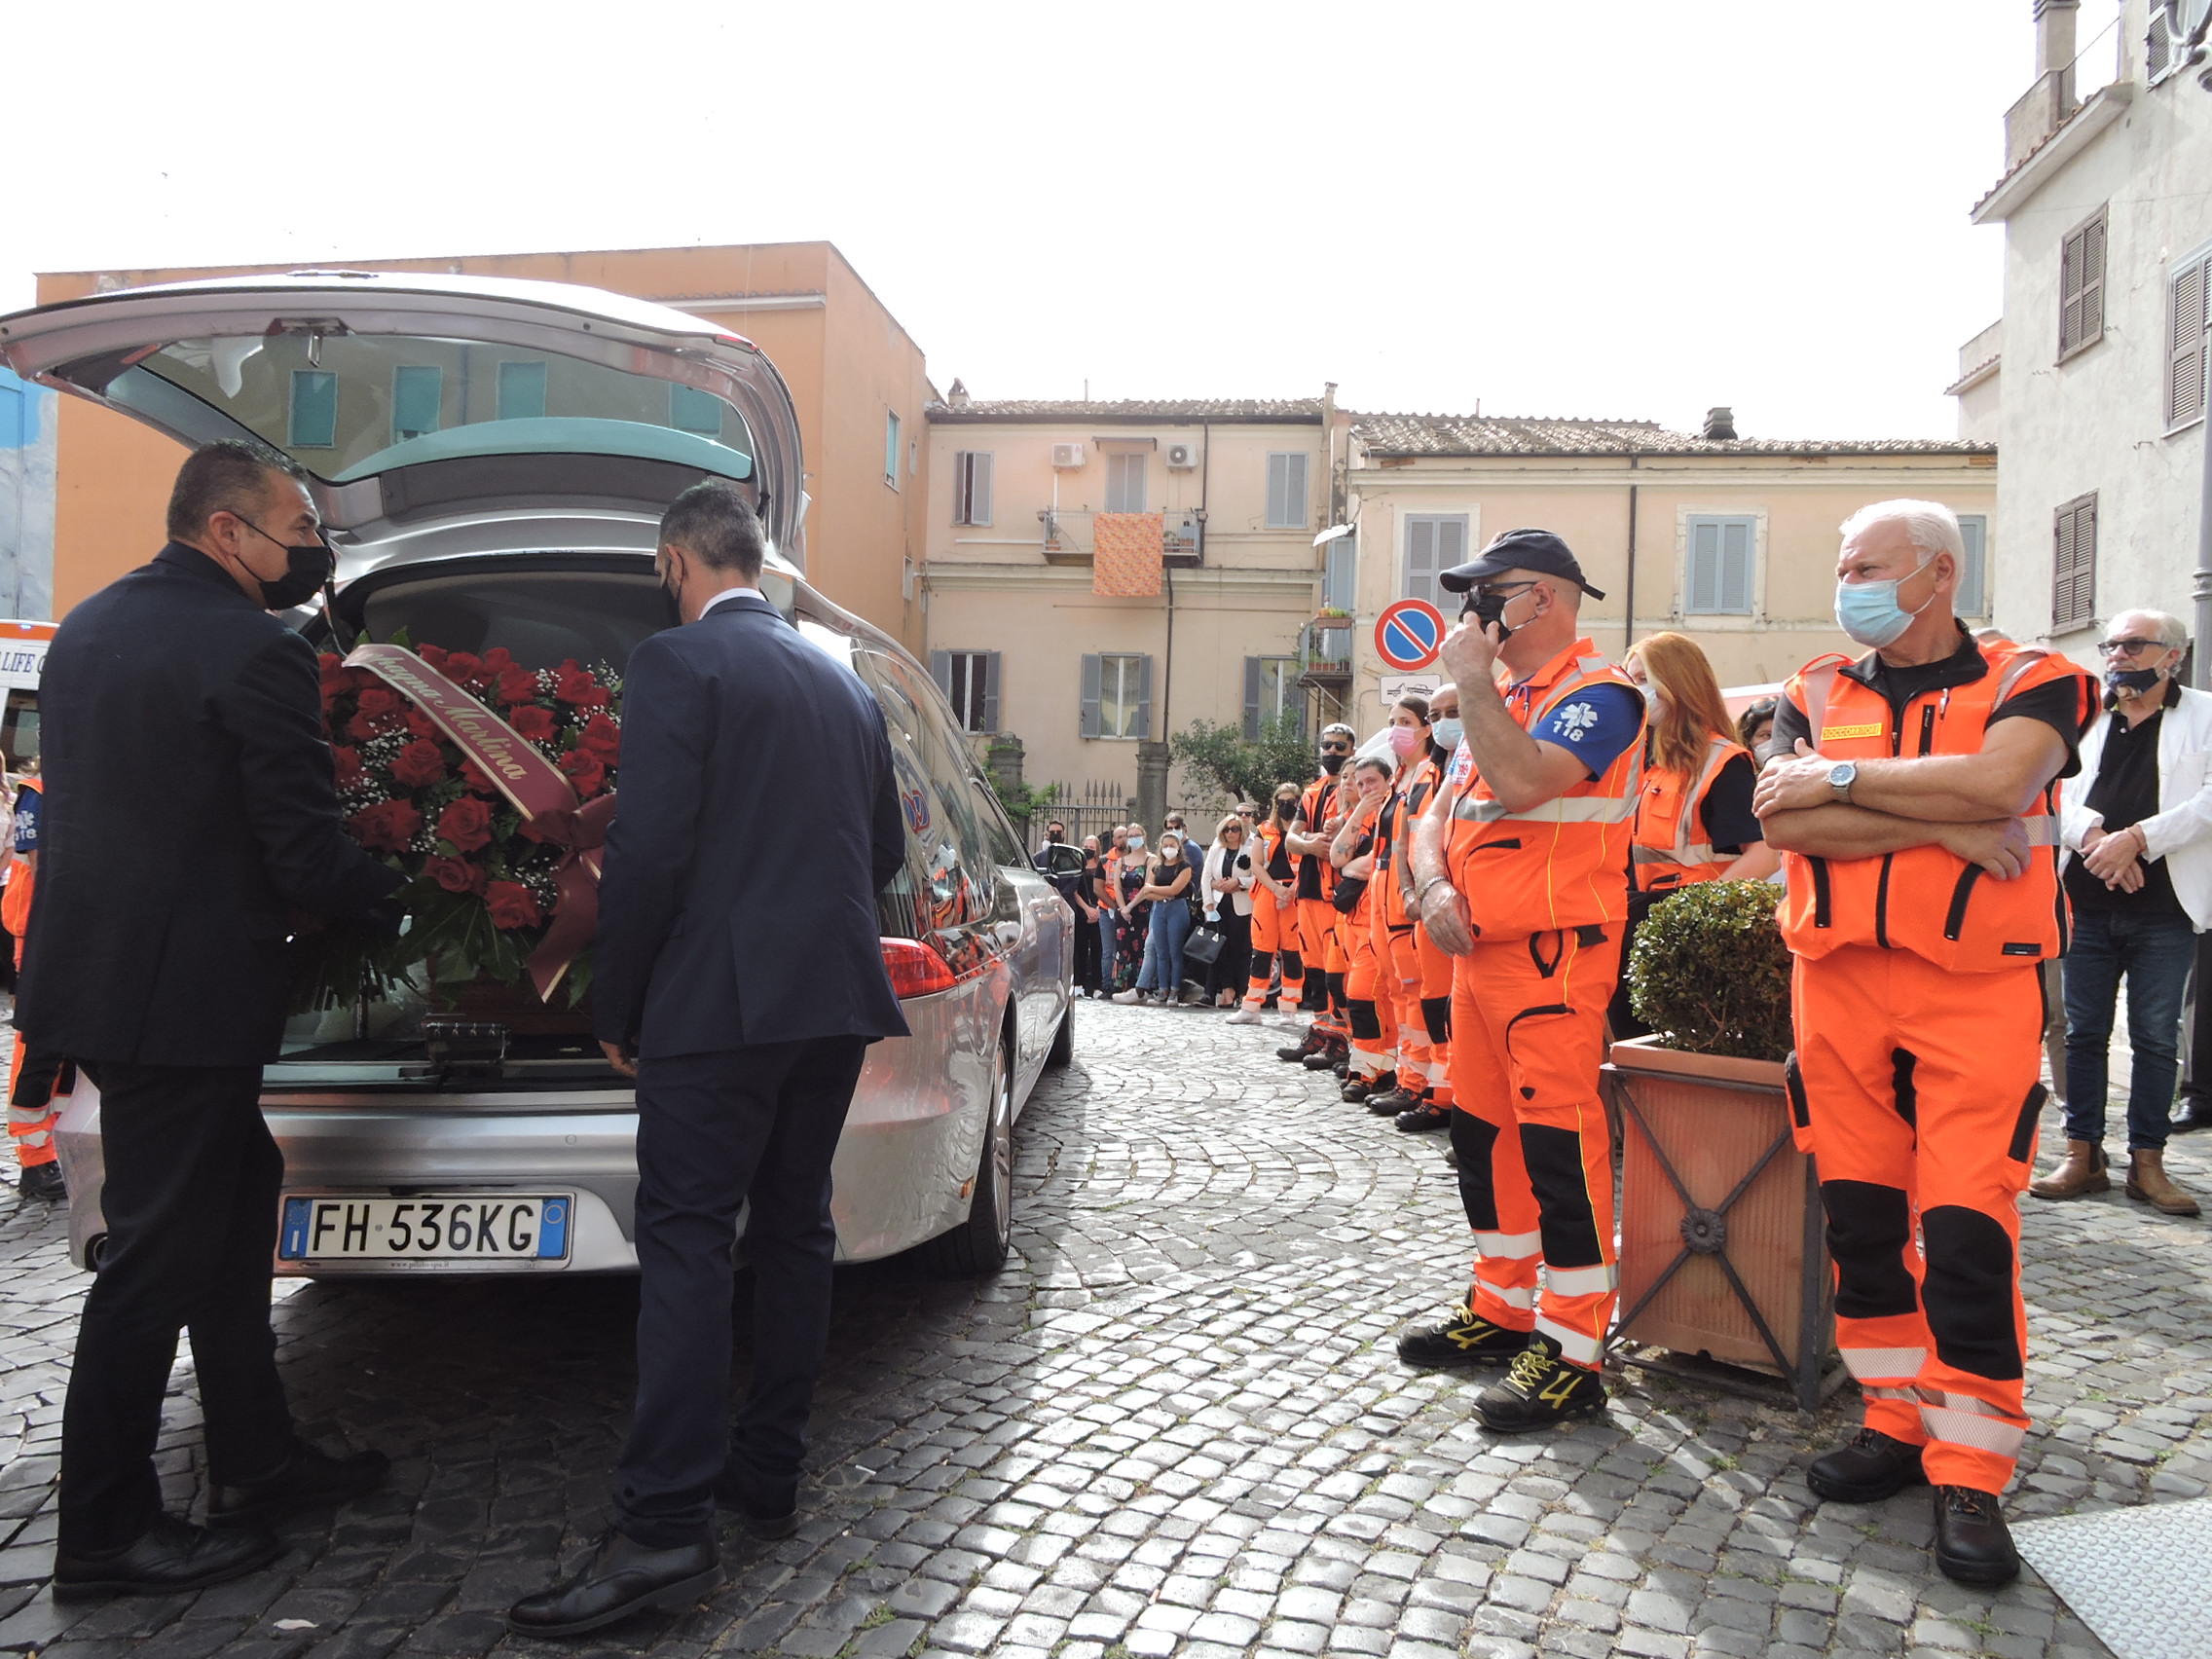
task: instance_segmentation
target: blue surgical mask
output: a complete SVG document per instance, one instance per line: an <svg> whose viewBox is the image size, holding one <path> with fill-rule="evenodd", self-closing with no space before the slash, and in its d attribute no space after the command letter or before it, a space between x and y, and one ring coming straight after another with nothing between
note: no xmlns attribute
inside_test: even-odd
<svg viewBox="0 0 2212 1659"><path fill-rule="evenodd" d="M1456 717L1438 719L1433 722L1432 733L1436 745L1448 754L1454 753L1464 739L1463 722Z"/></svg>
<svg viewBox="0 0 2212 1659"><path fill-rule="evenodd" d="M1925 559L1907 577L1854 583L1838 582L1834 608L1839 628L1854 642L1877 650L1895 642L1909 628L1919 610L1907 610L1898 604L1897 594L1901 581L1927 568Z"/></svg>

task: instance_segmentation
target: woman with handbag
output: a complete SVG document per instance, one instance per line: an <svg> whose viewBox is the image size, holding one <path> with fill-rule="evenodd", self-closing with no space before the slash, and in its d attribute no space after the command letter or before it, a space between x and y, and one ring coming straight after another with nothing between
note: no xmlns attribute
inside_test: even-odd
<svg viewBox="0 0 2212 1659"><path fill-rule="evenodd" d="M1247 827L1242 817L1233 812L1220 821L1213 845L1206 851L1200 888L1204 904L1204 927L1186 945L1186 960L1200 961L1201 937L1218 940L1205 977L1206 990L1216 1007L1235 1008L1243 989L1249 962L1253 906L1254 860L1246 848Z"/></svg>
<svg viewBox="0 0 2212 1659"><path fill-rule="evenodd" d="M1376 830L1382 810L1390 799L1395 767L1389 752L1361 756L1351 771L1356 797L1329 849L1329 861L1340 872L1333 903L1339 913L1341 936L1348 966L1346 976L1349 1068L1341 1098L1358 1103L1396 1087L1398 1023L1387 976L1376 945L1372 916Z"/></svg>
<svg viewBox="0 0 2212 1659"><path fill-rule="evenodd" d="M1147 912L1140 969L1134 985L1113 1000L1134 1004L1149 996L1164 1007L1175 1003L1183 972L1182 948L1192 927L1192 908L1187 897L1196 873L1184 856L1180 835L1168 830L1161 838L1158 851L1146 858L1140 868L1141 884L1132 897L1132 910L1141 905ZM1141 847L1141 831L1131 830L1130 845L1132 853Z"/></svg>

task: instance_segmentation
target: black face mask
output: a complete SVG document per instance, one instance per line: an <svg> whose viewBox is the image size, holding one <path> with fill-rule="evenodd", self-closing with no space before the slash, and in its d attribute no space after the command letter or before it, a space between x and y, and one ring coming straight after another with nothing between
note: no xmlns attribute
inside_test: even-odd
<svg viewBox="0 0 2212 1659"><path fill-rule="evenodd" d="M2160 671L2154 669L2112 669L2106 671L2103 678L2107 686L2116 691L2124 689L2140 693L2154 688L2161 679Z"/></svg>
<svg viewBox="0 0 2212 1659"><path fill-rule="evenodd" d="M682 626L682 605L680 591L671 589L664 577L659 583L667 608L670 627Z"/></svg>
<svg viewBox="0 0 2212 1659"><path fill-rule="evenodd" d="M1511 594L1478 591L1470 594L1464 614L1472 614L1483 627L1495 626L1499 628L1501 641L1516 630L1502 622L1502 613L1506 606L1524 589Z"/></svg>
<svg viewBox="0 0 2212 1659"><path fill-rule="evenodd" d="M1286 825L1296 816L1299 802L1294 798L1289 799L1278 799L1274 804L1274 818L1278 825Z"/></svg>
<svg viewBox="0 0 2212 1659"><path fill-rule="evenodd" d="M335 554L321 539L311 545L297 546L281 543L248 520L233 514L266 539L285 547L289 561L285 574L274 581L259 580L264 608L274 611L287 609L302 605L323 590L335 572Z"/></svg>
<svg viewBox="0 0 2212 1659"><path fill-rule="evenodd" d="M1340 754L1322 753L1320 756L1320 764L1324 773L1333 777L1339 773L1348 756Z"/></svg>

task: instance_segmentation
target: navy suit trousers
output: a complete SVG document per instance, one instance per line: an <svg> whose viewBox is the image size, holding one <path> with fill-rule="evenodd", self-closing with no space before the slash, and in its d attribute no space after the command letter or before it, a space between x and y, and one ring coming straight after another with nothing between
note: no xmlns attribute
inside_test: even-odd
<svg viewBox="0 0 2212 1659"><path fill-rule="evenodd" d="M835 1037L648 1059L640 1063L636 1238L641 1270L637 1410L616 1478L616 1521L622 1532L650 1549L712 1541L718 1493L762 1515L788 1510L794 1499L812 1396L827 1346L835 1236L830 1211L830 1165L866 1057L866 1038ZM734 1421L730 1416L733 1265L739 1208L750 1202L744 1248L754 1274L751 1385Z"/></svg>

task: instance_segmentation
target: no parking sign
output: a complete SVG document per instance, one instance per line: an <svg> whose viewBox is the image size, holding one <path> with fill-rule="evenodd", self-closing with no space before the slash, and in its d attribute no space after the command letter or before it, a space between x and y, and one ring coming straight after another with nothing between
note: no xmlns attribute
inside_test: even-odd
<svg viewBox="0 0 2212 1659"><path fill-rule="evenodd" d="M1378 654L1391 668L1408 673L1426 668L1437 659L1446 626L1442 613L1432 605L1420 599L1404 599L1386 608L1376 622L1375 644Z"/></svg>

